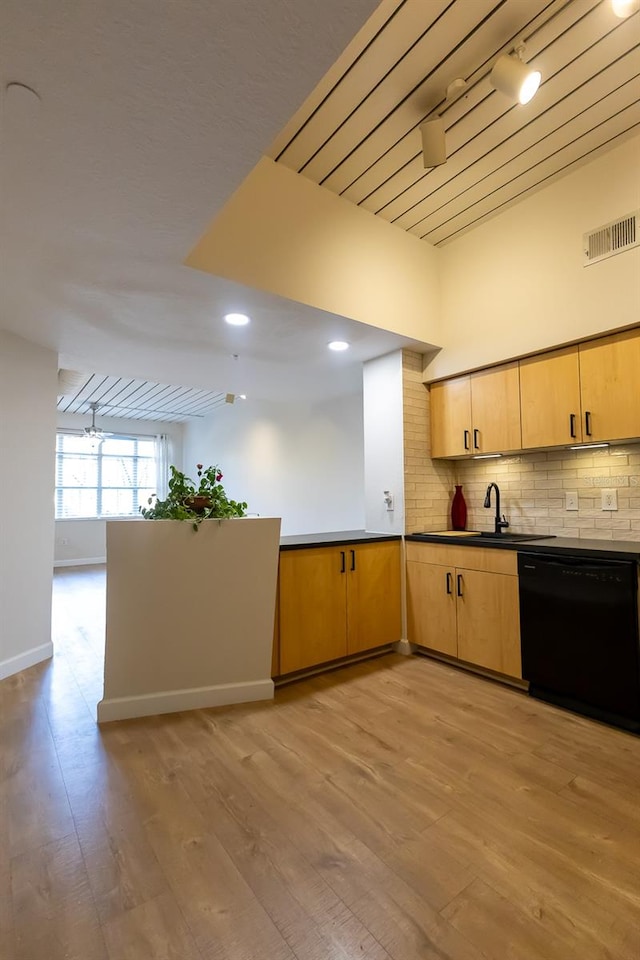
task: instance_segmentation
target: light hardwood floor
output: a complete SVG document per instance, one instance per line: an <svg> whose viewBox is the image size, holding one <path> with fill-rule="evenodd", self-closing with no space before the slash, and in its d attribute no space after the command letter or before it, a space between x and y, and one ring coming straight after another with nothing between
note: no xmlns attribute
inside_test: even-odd
<svg viewBox="0 0 640 960"><path fill-rule="evenodd" d="M101 656L104 620L103 570L64 570L55 576L55 659L0 683L0 958L9 960L437 960L640 960L640 739L534 701L520 693L429 660L391 655L279 689L273 702L116 723L98 729L93 718L101 690Z"/></svg>

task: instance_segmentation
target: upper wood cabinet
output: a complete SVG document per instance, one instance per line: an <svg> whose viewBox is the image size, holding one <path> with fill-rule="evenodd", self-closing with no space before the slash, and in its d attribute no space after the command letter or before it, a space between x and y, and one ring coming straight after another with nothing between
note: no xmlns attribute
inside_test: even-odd
<svg viewBox="0 0 640 960"><path fill-rule="evenodd" d="M637 382L640 372L640 331L636 329L537 356L520 361L520 380L522 431L523 449L627 439L640 436L640 389Z"/></svg>
<svg viewBox="0 0 640 960"><path fill-rule="evenodd" d="M579 345L580 373L584 442L595 442L640 437L640 330L635 329Z"/></svg>
<svg viewBox="0 0 640 960"><path fill-rule="evenodd" d="M520 361L520 390L523 449L577 443L582 441L579 355L577 347L570 347Z"/></svg>
<svg viewBox="0 0 640 960"><path fill-rule="evenodd" d="M463 455L471 452L471 399L470 376L468 375L432 384L430 388L431 406L431 457L451 457Z"/></svg>
<svg viewBox="0 0 640 960"><path fill-rule="evenodd" d="M521 449L519 376L518 363L514 362L431 385L431 454L433 458L493 453Z"/></svg>
<svg viewBox="0 0 640 960"><path fill-rule="evenodd" d="M442 458L515 451L628 439L640 438L640 328L626 331L437 383L431 384L431 457Z"/></svg>

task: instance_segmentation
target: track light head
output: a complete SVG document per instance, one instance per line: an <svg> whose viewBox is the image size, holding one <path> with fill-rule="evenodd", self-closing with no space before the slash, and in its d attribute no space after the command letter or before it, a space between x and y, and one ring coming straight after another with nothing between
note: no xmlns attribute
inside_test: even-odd
<svg viewBox="0 0 640 960"><path fill-rule="evenodd" d="M532 70L523 60L524 44L520 44L516 49L515 55L503 55L496 61L490 75L490 81L493 87L510 98L524 104L528 103L533 97L537 91L541 78L540 72Z"/></svg>
<svg viewBox="0 0 640 960"><path fill-rule="evenodd" d="M636 12L640 9L640 0L611 0L611 4L613 12L618 18L622 19L626 18Z"/></svg>
<svg viewBox="0 0 640 960"><path fill-rule="evenodd" d="M444 121L439 117L425 121L420 125L420 129L422 140L423 163L425 168L435 167L443 164L447 161Z"/></svg>

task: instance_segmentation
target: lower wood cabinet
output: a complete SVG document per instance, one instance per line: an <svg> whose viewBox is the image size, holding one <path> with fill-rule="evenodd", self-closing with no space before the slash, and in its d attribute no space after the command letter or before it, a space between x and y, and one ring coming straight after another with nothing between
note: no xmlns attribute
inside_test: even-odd
<svg viewBox="0 0 640 960"><path fill-rule="evenodd" d="M464 548L407 542L407 593L408 639L413 643L514 678L522 678L520 642L517 556L515 552L476 548Z"/></svg>
<svg viewBox="0 0 640 960"><path fill-rule="evenodd" d="M401 541L388 541L288 550L282 550L280 556L278 600L279 645L279 674L285 674L307 668L397 641L401 638Z"/></svg>

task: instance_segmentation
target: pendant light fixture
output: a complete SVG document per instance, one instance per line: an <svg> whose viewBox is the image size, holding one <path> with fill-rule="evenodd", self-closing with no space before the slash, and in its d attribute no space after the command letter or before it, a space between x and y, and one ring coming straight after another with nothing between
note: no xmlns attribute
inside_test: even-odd
<svg viewBox="0 0 640 960"><path fill-rule="evenodd" d="M541 73L532 69L523 60L525 46L523 42L515 48L514 54L510 55L505 54L498 58L490 74L490 82L495 89L522 104L528 103L536 93L541 80Z"/></svg>
<svg viewBox="0 0 640 960"><path fill-rule="evenodd" d="M101 441L112 434L106 433L100 428L96 426L95 419L96 412L99 406L98 402L90 402L89 407L92 413L92 421L90 426L84 427L83 432L84 439L94 442Z"/></svg>

